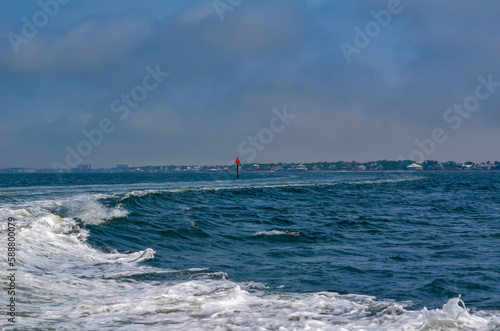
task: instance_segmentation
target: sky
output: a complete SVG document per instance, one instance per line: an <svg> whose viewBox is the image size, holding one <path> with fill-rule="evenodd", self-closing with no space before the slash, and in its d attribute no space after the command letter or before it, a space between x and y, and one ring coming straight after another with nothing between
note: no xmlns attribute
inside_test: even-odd
<svg viewBox="0 0 500 331"><path fill-rule="evenodd" d="M500 38L500 2L493 0L388 0L148 0L58 0L18 1L0 0L0 163L4 167L70 168L89 163L95 168L112 167L119 163L135 165L198 165L227 164L239 157L242 163L398 160L478 161L500 160Z"/></svg>

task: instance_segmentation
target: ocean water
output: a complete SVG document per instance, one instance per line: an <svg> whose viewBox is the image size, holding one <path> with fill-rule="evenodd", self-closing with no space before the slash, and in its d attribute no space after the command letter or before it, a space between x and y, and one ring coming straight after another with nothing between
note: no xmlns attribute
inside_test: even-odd
<svg viewBox="0 0 500 331"><path fill-rule="evenodd" d="M0 174L1 275L3 280L0 327L6 330L500 330L500 173L488 172L466 173L295 173L242 173L237 181L231 173L129 174ZM16 218L16 324L7 321L7 250L9 217Z"/></svg>

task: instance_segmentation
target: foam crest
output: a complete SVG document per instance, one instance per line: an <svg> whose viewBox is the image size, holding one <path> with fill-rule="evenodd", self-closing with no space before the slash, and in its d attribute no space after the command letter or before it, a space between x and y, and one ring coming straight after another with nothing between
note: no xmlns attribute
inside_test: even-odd
<svg viewBox="0 0 500 331"><path fill-rule="evenodd" d="M436 309L429 312L425 307L422 312L424 320L423 328L431 330L434 329L453 328L460 329L485 329L483 330L492 329L491 321L482 317L470 315L465 306L465 303L459 298L453 298L443 305L442 309Z"/></svg>
<svg viewBox="0 0 500 331"><path fill-rule="evenodd" d="M45 207L49 210L65 217L70 217L78 220L86 224L92 224L96 225L114 218L127 216L128 212L119 205L115 207L107 207L98 201L98 199L103 197L90 196L82 195L84 196L79 196L73 199L53 201L45 204Z"/></svg>
<svg viewBox="0 0 500 331"><path fill-rule="evenodd" d="M121 200L125 200L131 197L141 197L146 196L150 194L155 194L162 193L162 191L160 190L134 190L132 191L126 192L121 199Z"/></svg>
<svg viewBox="0 0 500 331"><path fill-rule="evenodd" d="M423 180L426 178L424 177L415 177L411 176L413 177L406 177L398 178L386 179L370 180L347 182L347 184L376 184L393 183L410 182L414 181Z"/></svg>
<svg viewBox="0 0 500 331"><path fill-rule="evenodd" d="M48 214L45 216L41 217L30 223L24 223L18 228L19 260L27 269L56 270L68 267L73 268L82 267L86 261L91 264L100 263L135 263L154 258L154 250L149 248L141 251L127 254L117 253L106 253L95 249L89 246L86 242L88 235L88 231L79 227L75 220L58 216L53 214Z"/></svg>
<svg viewBox="0 0 500 331"><path fill-rule="evenodd" d="M268 231L261 231L254 234L254 236L300 236L301 234L300 232L296 231L285 231L275 230L272 230Z"/></svg>
<svg viewBox="0 0 500 331"><path fill-rule="evenodd" d="M137 252L127 254L102 252L89 246L86 241L89 234L87 230L81 227L81 224L99 224L107 220L117 217L124 216L128 213L119 206L114 208L107 207L102 204L93 196L87 195L73 199L31 202L31 206L13 206L0 208L0 217L14 217L16 221L17 244L19 248L16 258L19 266L24 272L37 274L43 271L56 273L65 270L82 268L84 275L86 270L96 263L104 263L111 264L116 263L125 264L136 263L154 258L155 251L150 248ZM2 222L0 228L3 233L6 228L6 222Z"/></svg>
<svg viewBox="0 0 500 331"><path fill-rule="evenodd" d="M50 214L54 214L64 218L69 218L76 219L86 224L100 224L114 218L127 216L128 212L120 205L109 207L105 206L100 200L111 197L109 195L101 194L82 194L70 198L46 200L26 201L22 203L8 204L4 204L0 210L0 215L3 214L25 219L29 222L33 220Z"/></svg>
<svg viewBox="0 0 500 331"><path fill-rule="evenodd" d="M353 184L361 185L372 184L395 183L416 181L425 179L424 177L408 176L403 176L396 178L375 180L345 181L334 178L330 178L327 180L311 180L299 182L281 182L278 184L270 184L268 180L265 183L259 184L253 181L244 181L239 185L227 185L230 183L220 182L222 183L210 182L210 185L204 182L195 182L185 187L178 188L174 188L170 186L163 188L159 185L148 184L150 186L156 186L156 189L152 189L134 190L122 193L121 198L122 201L132 197L142 197L151 194L174 193L184 193L192 191L199 192L234 191L249 189L255 189L259 190L264 189L277 189L314 187L329 186L335 186L343 183L352 185Z"/></svg>

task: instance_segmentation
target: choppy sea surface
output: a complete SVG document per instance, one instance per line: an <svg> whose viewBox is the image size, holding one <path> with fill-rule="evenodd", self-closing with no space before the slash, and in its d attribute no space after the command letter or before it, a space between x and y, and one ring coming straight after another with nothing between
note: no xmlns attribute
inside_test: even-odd
<svg viewBox="0 0 500 331"><path fill-rule="evenodd" d="M0 174L0 270L3 281L0 326L6 330L500 330L500 172L457 173L398 172L390 173L315 173L277 172L273 173L242 173L237 181L231 173L127 174ZM16 219L16 324L7 321L7 245L9 216Z"/></svg>

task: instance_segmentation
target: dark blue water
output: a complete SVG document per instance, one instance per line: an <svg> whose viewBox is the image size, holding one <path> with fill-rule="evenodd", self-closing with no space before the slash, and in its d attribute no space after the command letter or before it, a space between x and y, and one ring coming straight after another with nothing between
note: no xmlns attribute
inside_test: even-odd
<svg viewBox="0 0 500 331"><path fill-rule="evenodd" d="M459 295L469 308L487 311L500 311L500 172L453 173L282 173L243 173L237 181L232 174L84 174L62 175L0 175L0 202L12 205L47 199L81 200L81 194L93 194L101 205L108 210L120 209L126 212L101 222L90 222L75 212L75 204L54 204L45 208L56 216L74 219L76 226L89 232L85 244L104 253L132 253L150 248L155 251L154 257L139 263L153 270L185 270L177 273L145 272L114 278L118 282L130 283L171 284L201 279L208 279L246 284L253 282L264 284L268 293L315 293L324 291L374 296L379 300L387 299L407 303L407 309L436 308Z"/></svg>

